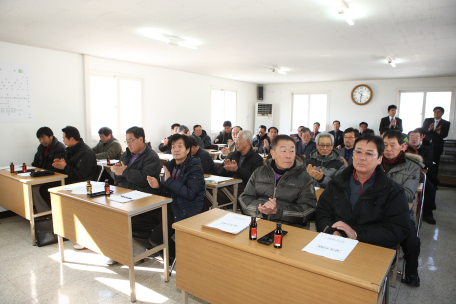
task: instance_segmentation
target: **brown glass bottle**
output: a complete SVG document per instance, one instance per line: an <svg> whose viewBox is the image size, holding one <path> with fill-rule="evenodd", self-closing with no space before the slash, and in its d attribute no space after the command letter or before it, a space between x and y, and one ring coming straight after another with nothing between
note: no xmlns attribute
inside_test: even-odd
<svg viewBox="0 0 456 304"><path fill-rule="evenodd" d="M107 165L110 165L110 158L108 154L107 159Z"/></svg>
<svg viewBox="0 0 456 304"><path fill-rule="evenodd" d="M13 162L11 162L10 167L10 173L14 173L14 169L15 169Z"/></svg>
<svg viewBox="0 0 456 304"><path fill-rule="evenodd" d="M25 172L23 173L27 172L27 168L26 163L23 163L22 168L22 172Z"/></svg>
<svg viewBox="0 0 456 304"><path fill-rule="evenodd" d="M249 239L252 240L256 240L257 238L257 226L256 217L251 217L251 221L249 227Z"/></svg>
<svg viewBox="0 0 456 304"><path fill-rule="evenodd" d="M90 194L92 194L92 186L90 181L91 180L87 181L86 190L87 188L87 192L88 196Z"/></svg>
<svg viewBox="0 0 456 304"><path fill-rule="evenodd" d="M105 182L105 195L110 195L110 185L108 179L106 179Z"/></svg>
<svg viewBox="0 0 456 304"><path fill-rule="evenodd" d="M282 242L283 236L282 225L281 223L277 223L276 229L274 232L274 247L277 248L282 248Z"/></svg>

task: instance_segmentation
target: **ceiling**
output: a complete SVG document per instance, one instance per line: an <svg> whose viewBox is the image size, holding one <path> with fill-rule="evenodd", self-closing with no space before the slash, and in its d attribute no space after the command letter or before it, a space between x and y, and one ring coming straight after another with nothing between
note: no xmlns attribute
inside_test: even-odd
<svg viewBox="0 0 456 304"><path fill-rule="evenodd" d="M195 73L261 84L278 83L444 76L456 76L456 0L346 0L354 26L349 26L345 20L338 15L333 6L333 0L0 0L0 41L108 58ZM170 45L143 36L141 29L153 29L196 42L198 49L194 50ZM268 66L280 67L288 72L284 75L270 72ZM393 58L398 67L393 68L387 64L386 56Z"/></svg>

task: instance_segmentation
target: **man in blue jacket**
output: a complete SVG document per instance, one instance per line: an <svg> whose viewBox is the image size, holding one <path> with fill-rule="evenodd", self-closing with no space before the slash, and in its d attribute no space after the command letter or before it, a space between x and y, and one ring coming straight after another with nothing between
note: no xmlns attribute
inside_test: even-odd
<svg viewBox="0 0 456 304"><path fill-rule="evenodd" d="M173 160L164 164L164 175L160 182L155 177L147 176L147 180L151 188L161 190L161 195L173 199L172 203L168 204L168 228L170 260L173 260L175 256L175 245L171 237L174 233L174 229L172 229L172 224L179 221L198 214L202 211L206 188L202 166L199 158L190 155L191 144L188 136L181 134L175 134L169 140L171 151L173 155ZM161 210L158 209L151 212L151 228L153 230L149 237L150 244L154 247L163 243L163 236Z"/></svg>

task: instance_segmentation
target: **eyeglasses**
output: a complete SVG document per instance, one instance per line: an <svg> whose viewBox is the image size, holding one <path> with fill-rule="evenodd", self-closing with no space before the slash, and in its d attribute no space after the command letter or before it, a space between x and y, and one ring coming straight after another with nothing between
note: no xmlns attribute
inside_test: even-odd
<svg viewBox="0 0 456 304"><path fill-rule="evenodd" d="M358 157L360 157L364 154L366 159L371 159L375 156L377 156L377 154L373 154L375 153L369 151L365 152L363 152L359 150L354 150L354 154Z"/></svg>
<svg viewBox="0 0 456 304"><path fill-rule="evenodd" d="M128 145L129 144L130 144L138 138L133 138L135 139L129 140L124 141L124 143Z"/></svg>
<svg viewBox="0 0 456 304"><path fill-rule="evenodd" d="M327 149L332 147L333 146L328 144L324 145L322 144L317 146L319 146L319 147Z"/></svg>
<svg viewBox="0 0 456 304"><path fill-rule="evenodd" d="M418 139L421 137L418 135L411 135L410 138L413 139Z"/></svg>

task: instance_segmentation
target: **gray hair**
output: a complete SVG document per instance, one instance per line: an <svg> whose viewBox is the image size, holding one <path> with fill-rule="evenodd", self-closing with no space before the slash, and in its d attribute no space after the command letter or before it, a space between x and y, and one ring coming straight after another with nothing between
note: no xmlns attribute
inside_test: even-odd
<svg viewBox="0 0 456 304"><path fill-rule="evenodd" d="M184 125L182 125L178 128L177 132L179 133L183 131L184 131L185 134L189 134L187 133L190 131L188 127Z"/></svg>
<svg viewBox="0 0 456 304"><path fill-rule="evenodd" d="M306 127L303 127L299 133L300 136L301 134L301 137L304 133L308 132L311 133L310 129Z"/></svg>
<svg viewBox="0 0 456 304"><path fill-rule="evenodd" d="M238 135L238 138L242 137L245 140L249 140L251 145L252 145L253 141L253 135L251 131L245 130L241 130Z"/></svg>
<svg viewBox="0 0 456 304"><path fill-rule="evenodd" d="M320 138L325 138L329 137L331 140L331 144L334 145L334 136L331 134L326 132L322 132L317 135L315 140L316 144L320 144L319 143Z"/></svg>

